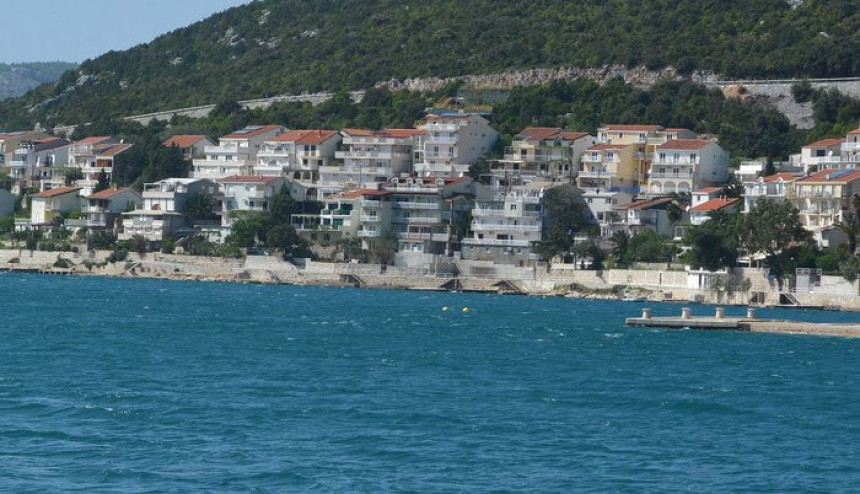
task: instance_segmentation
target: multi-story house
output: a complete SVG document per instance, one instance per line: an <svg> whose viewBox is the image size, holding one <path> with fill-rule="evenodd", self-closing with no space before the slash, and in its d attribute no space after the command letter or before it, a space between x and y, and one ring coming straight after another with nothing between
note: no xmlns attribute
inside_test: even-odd
<svg viewBox="0 0 860 494"><path fill-rule="evenodd" d="M849 132L846 136L845 142L842 144L841 151L844 160L856 166L860 166L860 128L858 128Z"/></svg>
<svg viewBox="0 0 860 494"><path fill-rule="evenodd" d="M788 198L789 189L793 187L794 182L799 178L797 174L788 172L783 172L764 177L760 177L744 182L744 203L743 212L748 213L758 200L760 198L767 198L776 201L782 201Z"/></svg>
<svg viewBox="0 0 860 494"><path fill-rule="evenodd" d="M623 191L631 193L637 193L644 178L640 176L637 166L638 160L638 148L636 144L598 144L588 148L582 158L583 166L577 177L577 186L582 189L596 189L606 191Z"/></svg>
<svg viewBox="0 0 860 494"><path fill-rule="evenodd" d="M217 180L221 187L221 192L223 196L221 218L221 225L225 227L231 227L234 220L232 212L240 211L250 211L263 212L267 211L272 198L280 192L281 188L285 186L286 180L282 177L238 176L233 176Z"/></svg>
<svg viewBox="0 0 860 494"><path fill-rule="evenodd" d="M717 141L704 139L673 139L656 146L651 165L648 184L648 191L653 194L662 194L687 192L710 185L716 185L724 183L728 178L729 154L718 145Z"/></svg>
<svg viewBox="0 0 860 494"><path fill-rule="evenodd" d="M341 149L335 153L336 161L320 169L320 181L327 191L339 186L343 189L372 189L394 177L412 172L413 152L417 135L425 135L426 131L418 129L386 129L379 131L360 129L344 129L341 133L343 140Z"/></svg>
<svg viewBox="0 0 860 494"><path fill-rule="evenodd" d="M236 131L220 138L218 146L204 146L204 157L192 160L193 169L192 177L214 179L237 175L252 175L257 161L258 153L264 143L285 131L285 127L274 125L252 125Z"/></svg>
<svg viewBox="0 0 860 494"><path fill-rule="evenodd" d="M80 199L80 189L73 187L61 187L34 194L31 198L31 209L30 226L48 226L53 224L61 218L63 213L67 213L80 211L81 202Z"/></svg>
<svg viewBox="0 0 860 494"><path fill-rule="evenodd" d="M398 239L398 251L403 252L430 254L441 254L450 253L451 238L451 223L471 211L474 203L475 188L472 179L463 177L410 177L408 178L394 178L388 183L382 184L381 190L389 192L388 199L391 203L391 230Z"/></svg>
<svg viewBox="0 0 860 494"><path fill-rule="evenodd" d="M205 147L213 147L217 145L215 142L205 135L175 135L163 142L162 145L169 148L176 147L180 149L183 155L184 159L190 161L194 159L205 157Z"/></svg>
<svg viewBox="0 0 860 494"><path fill-rule="evenodd" d="M133 144L125 143L115 137L105 136L96 136L73 142L69 150L69 167L78 168L84 177L75 183L82 189L81 193L84 197L91 195L98 184L99 177L103 172L110 182L112 176L114 163L117 157L131 148Z"/></svg>
<svg viewBox="0 0 860 494"><path fill-rule="evenodd" d="M12 160L13 153L22 142L50 139L55 137L41 131L20 131L16 132L0 133L0 167L6 166L8 162Z"/></svg>
<svg viewBox="0 0 860 494"><path fill-rule="evenodd" d="M690 222L692 225L699 226L710 218L711 213L715 211L724 211L728 212L735 211L741 206L741 198L717 197L695 205L690 208L689 213Z"/></svg>
<svg viewBox="0 0 860 494"><path fill-rule="evenodd" d="M66 165L68 158L70 143L67 139L50 137L31 141L20 141L17 147L12 153L11 161L6 162L13 182L12 192L19 194L26 188L34 188L40 190L48 190L52 188L64 186L64 177L59 174L58 170Z"/></svg>
<svg viewBox="0 0 860 494"><path fill-rule="evenodd" d="M129 188L109 188L95 193L83 199L83 210L84 218L77 220L66 220L65 226L75 228L85 227L91 230L118 230L119 222L122 213L142 207L142 199L139 193Z"/></svg>
<svg viewBox="0 0 860 494"><path fill-rule="evenodd" d="M416 174L427 177L464 177L470 166L491 150L499 135L495 130L491 128L488 121L479 115L471 113L429 114L425 122L417 126L427 133L417 137L413 167Z"/></svg>
<svg viewBox="0 0 860 494"><path fill-rule="evenodd" d="M628 145L632 144L636 145L635 160L635 175L640 183L644 186L649 169L650 170L656 147L671 140L682 139L693 139L697 137L695 133L687 129L677 128L665 128L659 125L647 124L640 125L636 124L629 125L621 124L606 124L598 129L596 142L605 144Z"/></svg>
<svg viewBox="0 0 860 494"><path fill-rule="evenodd" d="M822 139L806 145L801 148L800 163L805 174L810 174L827 169L838 169L853 168L856 164L848 161L847 157L843 160L842 153L843 146L846 142L846 139Z"/></svg>
<svg viewBox="0 0 860 494"><path fill-rule="evenodd" d="M504 157L492 163L492 173L494 185L506 185L511 183L510 177L517 177L523 182L530 182L536 179L546 181L571 182L576 172L580 169L582 156L586 149L593 144L594 138L585 132L568 132L560 128L544 127L528 127L515 136L511 146L505 148Z"/></svg>
<svg viewBox="0 0 860 494"><path fill-rule="evenodd" d="M292 181L299 183L306 191L307 200L320 200L323 196L319 186L321 169L330 165L341 140L341 136L337 131L329 130L291 130L265 141L257 155L257 161L254 167L254 175L270 177L287 177ZM332 191L343 190L335 187Z"/></svg>
<svg viewBox="0 0 860 494"><path fill-rule="evenodd" d="M390 232L392 204L389 192L376 189L364 189L333 194L324 199L324 207L319 214L297 214L292 216L291 222L296 230L303 236L309 236L311 240L331 243L337 239L353 237L361 239L363 248L368 248L368 241L382 236Z"/></svg>
<svg viewBox="0 0 860 494"><path fill-rule="evenodd" d="M498 192L491 198L477 201L472 211L471 236L463 239L461 250L463 259L489 260L503 264L516 264L522 266L537 259L531 248L533 243L541 240L542 230L541 204L542 196L542 189L526 187L519 187L506 193Z"/></svg>
<svg viewBox="0 0 860 494"><path fill-rule="evenodd" d="M659 197L650 199L638 200L628 203L615 206L614 211L615 215L611 223L611 227L603 234L609 236L616 231L622 231L632 235L636 235L648 230L652 231L660 235L673 235L673 226L668 214L668 208L673 199L669 197Z"/></svg>
<svg viewBox="0 0 860 494"><path fill-rule="evenodd" d="M145 184L142 196L143 203L142 208L123 213L123 229L119 236L120 240L127 240L136 235L140 235L148 241L159 243L165 239L175 237L186 225L184 212L187 201L195 195L207 195L214 198L219 196L218 185L209 179L189 178L170 178L157 182ZM218 200L212 200L213 212L220 212L222 206Z"/></svg>
<svg viewBox="0 0 860 494"><path fill-rule="evenodd" d="M799 212L801 222L807 230L815 231L832 226L843 220L845 212L852 207L851 201L854 194L860 194L860 170L834 169L828 169L795 181L793 189L789 189L789 197Z"/></svg>

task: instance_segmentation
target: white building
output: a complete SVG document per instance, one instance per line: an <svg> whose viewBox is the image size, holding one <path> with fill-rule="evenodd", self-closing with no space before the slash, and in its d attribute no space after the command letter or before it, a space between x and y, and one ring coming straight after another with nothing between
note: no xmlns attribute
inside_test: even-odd
<svg viewBox="0 0 860 494"><path fill-rule="evenodd" d="M690 224L698 226L709 220L712 212L717 211L726 211L728 212L736 210L741 204L741 198L734 198L718 197L700 204L694 205L690 208L689 212Z"/></svg>
<svg viewBox="0 0 860 494"><path fill-rule="evenodd" d="M856 166L860 165L860 128L848 132L845 141L842 145L841 150L843 159Z"/></svg>
<svg viewBox="0 0 860 494"><path fill-rule="evenodd" d="M283 127L274 125L252 125L221 137L217 146L205 146L204 151L205 157L193 160L193 168L192 177L213 179L226 177L234 175L252 175L254 167L257 163L258 152L266 141L270 140L287 129Z"/></svg>
<svg viewBox="0 0 860 494"><path fill-rule="evenodd" d="M163 142L162 145L168 148L176 147L180 149L183 155L186 160L190 160L205 157L205 147L212 147L218 145L206 135L175 135Z"/></svg>
<svg viewBox="0 0 860 494"><path fill-rule="evenodd" d="M160 242L165 239L175 237L186 224L184 213L187 201L195 195L207 195L213 198L213 213L220 213L221 205L218 200L219 192L217 184L211 180L195 178L170 178L157 182L145 184L142 196L143 203L142 208L123 213L123 230L119 235L119 240L127 240L136 235L142 236L147 240L153 242Z"/></svg>
<svg viewBox="0 0 860 494"><path fill-rule="evenodd" d="M417 129L387 129L376 131L361 129L344 129L341 133L343 139L342 149L334 153L337 161L320 169L320 181L327 191L339 186L343 189L372 189L394 177L412 172L413 153L416 137L426 134L426 131Z"/></svg>
<svg viewBox="0 0 860 494"><path fill-rule="evenodd" d="M69 166L79 169L84 177L75 184L82 189L81 193L84 197L91 195L98 184L99 177L103 172L107 177L108 181L112 181L113 168L115 160L118 156L130 149L134 145L125 143L115 137L105 136L95 136L72 143L69 152Z"/></svg>
<svg viewBox="0 0 860 494"><path fill-rule="evenodd" d="M31 198L31 213L30 222L31 226L43 226L50 225L60 218L62 214L80 210L81 203L80 198L80 189L73 187L61 187L35 194Z"/></svg>
<svg viewBox="0 0 860 494"><path fill-rule="evenodd" d="M472 212L471 236L463 239L461 251L463 259L491 260L497 263L525 265L530 262L537 260L537 255L532 253L532 244L541 240L542 230L541 204L543 189L538 188L518 187L506 193L502 192L496 194L491 200L478 200Z"/></svg>
<svg viewBox="0 0 860 494"><path fill-rule="evenodd" d="M493 185L508 185L513 182L512 178L516 176L518 182L531 182L537 179L545 181L570 182L581 165L581 158L586 149L593 144L594 138L585 132L568 132L560 128L548 127L527 127L515 136L511 146L506 147L503 158L494 162L492 167Z"/></svg>
<svg viewBox="0 0 860 494"><path fill-rule="evenodd" d="M420 176L449 177L463 177L468 171L468 167L490 151L499 136L486 119L476 114L462 113L429 115L426 120L419 128L426 131L425 135L418 136L415 149L414 172Z"/></svg>
<svg viewBox="0 0 860 494"><path fill-rule="evenodd" d="M263 212L268 211L269 204L272 198L280 192L281 188L285 186L286 180L282 177L236 176L222 178L217 181L221 186L221 190L223 195L221 221L222 226L228 227L232 225L234 219L231 213L238 211L250 211Z"/></svg>
<svg viewBox="0 0 860 494"><path fill-rule="evenodd" d="M335 153L341 140L341 136L337 131L329 130L291 130L265 141L257 156L257 161L254 167L254 174L267 177L288 177L291 181L298 182L306 191L308 201L321 199L324 194L320 193L318 184L320 180L321 169L329 166L335 157ZM333 191L342 190L335 187Z"/></svg>
<svg viewBox="0 0 860 494"><path fill-rule="evenodd" d="M110 188L92 194L84 199L82 212L86 216L79 220L66 220L66 227L85 227L91 230L114 230L118 225L118 220L123 212L136 209L142 206L141 195L131 188Z"/></svg>
<svg viewBox="0 0 860 494"><path fill-rule="evenodd" d="M787 199L789 192L795 181L799 178L797 174L785 172L763 177L758 177L750 181L744 182L744 203L743 212L747 213L755 204L759 198L767 198L776 201L782 201Z"/></svg>
<svg viewBox="0 0 860 494"><path fill-rule="evenodd" d="M25 188L31 187L41 190L64 186L64 177L57 172L67 165L70 145L69 140L58 138L45 138L30 141L21 141L12 153L12 158L7 164L10 176L13 180L13 191L19 193Z"/></svg>
<svg viewBox="0 0 860 494"><path fill-rule="evenodd" d="M801 148L801 152L800 163L805 174L809 175L827 169L853 169L857 163L850 162L847 155L843 160L842 152L843 146L846 142L846 139L822 139L806 145Z"/></svg>
<svg viewBox="0 0 860 494"><path fill-rule="evenodd" d="M716 141L703 139L673 139L656 146L650 170L648 186L649 192L655 194L666 194L676 192L687 192L710 185L724 184L728 179L729 155Z"/></svg>

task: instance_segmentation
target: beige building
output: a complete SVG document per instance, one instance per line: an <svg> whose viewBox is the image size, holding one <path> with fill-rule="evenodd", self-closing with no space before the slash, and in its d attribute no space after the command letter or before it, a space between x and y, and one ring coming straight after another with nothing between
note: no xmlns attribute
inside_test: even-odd
<svg viewBox="0 0 860 494"><path fill-rule="evenodd" d="M854 194L860 194L860 170L850 170L828 169L798 180L794 182L793 191L789 191L789 197L800 213L800 218L805 228L814 232L824 228L832 226L843 220L844 213L852 207L851 201Z"/></svg>
<svg viewBox="0 0 860 494"><path fill-rule="evenodd" d="M492 168L493 184L506 185L515 181L526 183L538 180L560 182L571 182L575 174L580 168L582 154L594 143L594 138L585 132L570 132L554 127L528 127L515 136L511 146L505 147L504 158L494 161Z"/></svg>

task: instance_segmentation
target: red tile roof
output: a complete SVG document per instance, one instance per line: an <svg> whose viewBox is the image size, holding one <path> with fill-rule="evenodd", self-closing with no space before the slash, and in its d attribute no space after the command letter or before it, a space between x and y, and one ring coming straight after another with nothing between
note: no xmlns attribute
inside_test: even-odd
<svg viewBox="0 0 860 494"><path fill-rule="evenodd" d="M860 179L860 170L855 170L851 171L834 169L828 169L798 180L797 183L820 183L824 182L829 183L848 183ZM837 174L834 178L833 174Z"/></svg>
<svg viewBox="0 0 860 494"><path fill-rule="evenodd" d="M527 127L521 131L518 135L531 140L542 140L557 136L562 132L562 129L557 127Z"/></svg>
<svg viewBox="0 0 860 494"><path fill-rule="evenodd" d="M99 143L106 140L112 139L112 136L93 136L72 143L77 146L80 145L90 145Z"/></svg>
<svg viewBox="0 0 860 494"><path fill-rule="evenodd" d="M647 200L639 200L613 207L613 209L620 210L643 210L667 204L673 201L673 198L669 197L660 197Z"/></svg>
<svg viewBox="0 0 860 494"><path fill-rule="evenodd" d="M562 139L569 140L575 140L583 138L590 135L586 132L563 132L559 135L561 135Z"/></svg>
<svg viewBox="0 0 860 494"><path fill-rule="evenodd" d="M383 196L391 194L391 191L386 191L374 189L364 189L360 190L357 190L334 194L325 198L325 200L336 199L354 199L362 197L371 196Z"/></svg>
<svg viewBox="0 0 860 494"><path fill-rule="evenodd" d="M803 148L814 148L827 147L838 146L845 142L845 139L825 139L819 140L803 146Z"/></svg>
<svg viewBox="0 0 860 494"><path fill-rule="evenodd" d="M607 124L600 128L602 128L611 131L646 131L663 130L663 127L658 125L652 125L648 124L644 125L636 125L614 124Z"/></svg>
<svg viewBox="0 0 860 494"><path fill-rule="evenodd" d="M202 140L207 139L207 136L203 135L175 135L162 143L163 146L168 147L176 146L182 149L186 149L195 145Z"/></svg>
<svg viewBox="0 0 860 494"><path fill-rule="evenodd" d="M128 188L109 188L92 194L87 198L92 199L107 199L117 194L128 191L133 190Z"/></svg>
<svg viewBox="0 0 860 494"><path fill-rule="evenodd" d="M780 172L782 173L777 173L766 177L762 177L762 181L766 183L778 182L781 178L784 181L794 181L799 177L795 173L787 172Z"/></svg>
<svg viewBox="0 0 860 494"><path fill-rule="evenodd" d="M418 135L425 135L429 132L423 129L394 129L374 130L362 129L348 128L341 131L345 134L352 136L360 136L382 138L406 138Z"/></svg>
<svg viewBox="0 0 860 494"><path fill-rule="evenodd" d="M222 137L220 139L245 139L258 136L270 132L283 130L283 127L276 125L252 125L254 126L249 126Z"/></svg>
<svg viewBox="0 0 860 494"><path fill-rule="evenodd" d="M719 210L730 206L740 201L740 198L716 198L694 207L689 211L710 211Z"/></svg>
<svg viewBox="0 0 860 494"><path fill-rule="evenodd" d="M429 133L423 129L385 129L381 132L387 136L395 138L403 138L410 137L418 135L425 135Z"/></svg>
<svg viewBox="0 0 860 494"><path fill-rule="evenodd" d="M718 192L724 189L721 187L708 187L692 192L695 193L700 193L709 194L714 192Z"/></svg>
<svg viewBox="0 0 860 494"><path fill-rule="evenodd" d="M853 130L847 133L850 135L853 135L860 134L860 128Z"/></svg>
<svg viewBox="0 0 860 494"><path fill-rule="evenodd" d="M332 130L291 130L270 139L273 142L294 142L300 144L308 144L315 145L320 144L340 134L336 131Z"/></svg>
<svg viewBox="0 0 860 494"><path fill-rule="evenodd" d="M58 188L47 190L43 192L32 195L31 197L36 198L44 198L53 197L69 193L76 192L80 191L80 188L70 187L61 187Z"/></svg>
<svg viewBox="0 0 860 494"><path fill-rule="evenodd" d="M696 150L701 149L717 141L702 139L673 139L657 146L656 149L661 150Z"/></svg>
<svg viewBox="0 0 860 494"><path fill-rule="evenodd" d="M117 144L106 147L99 151L98 156L101 157L110 157L115 156L133 147L133 144L125 143L121 144Z"/></svg>
<svg viewBox="0 0 860 494"><path fill-rule="evenodd" d="M280 179L280 177L273 177L251 176L243 176L235 175L230 177L221 178L216 180L217 182L226 183L269 183Z"/></svg>

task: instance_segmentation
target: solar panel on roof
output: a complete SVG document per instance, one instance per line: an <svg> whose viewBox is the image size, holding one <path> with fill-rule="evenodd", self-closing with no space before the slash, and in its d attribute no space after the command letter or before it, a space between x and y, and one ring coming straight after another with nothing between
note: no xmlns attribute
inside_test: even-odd
<svg viewBox="0 0 860 494"><path fill-rule="evenodd" d="M830 175L830 179L835 179L844 176L853 172L853 170L843 169L842 170L838 170L831 173Z"/></svg>

